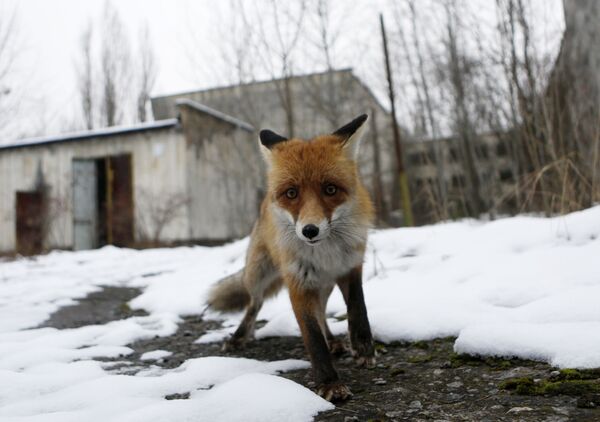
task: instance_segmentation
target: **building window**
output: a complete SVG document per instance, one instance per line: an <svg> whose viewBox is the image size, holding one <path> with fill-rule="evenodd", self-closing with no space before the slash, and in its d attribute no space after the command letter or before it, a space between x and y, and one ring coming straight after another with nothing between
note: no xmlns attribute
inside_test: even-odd
<svg viewBox="0 0 600 422"><path fill-rule="evenodd" d="M476 153L479 158L488 160L489 156L488 149L487 145L478 145L476 149Z"/></svg>
<svg viewBox="0 0 600 422"><path fill-rule="evenodd" d="M496 154L499 156L506 156L508 152L507 149L505 142L501 141L500 140L496 146Z"/></svg>
<svg viewBox="0 0 600 422"><path fill-rule="evenodd" d="M508 169L503 169L501 170L500 171L500 179L502 182L506 182L513 181L513 175L512 170Z"/></svg>
<svg viewBox="0 0 600 422"><path fill-rule="evenodd" d="M413 153L409 154L409 161L410 165L417 166L421 165L422 164L422 160L421 153L419 152L417 153Z"/></svg>
<svg viewBox="0 0 600 422"><path fill-rule="evenodd" d="M459 162L459 154L457 149L455 148L451 148L449 149L450 161L455 163L458 162Z"/></svg>
<svg viewBox="0 0 600 422"><path fill-rule="evenodd" d="M452 176L452 186L455 188L461 188L465 186L465 180L464 175L456 175Z"/></svg>
<svg viewBox="0 0 600 422"><path fill-rule="evenodd" d="M435 154L433 150L432 149L428 149L428 150L425 157L426 161L426 164L431 164L436 162L435 158Z"/></svg>

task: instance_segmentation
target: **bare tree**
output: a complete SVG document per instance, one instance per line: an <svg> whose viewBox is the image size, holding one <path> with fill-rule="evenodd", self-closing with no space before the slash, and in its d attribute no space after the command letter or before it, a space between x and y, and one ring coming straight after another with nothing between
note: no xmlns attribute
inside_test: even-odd
<svg viewBox="0 0 600 422"><path fill-rule="evenodd" d="M186 209L190 202L189 196L183 193L167 193L163 192L159 194L142 189L139 194L138 201L136 221L136 231L139 240L148 246L157 246L164 242L163 235L165 229L174 222L183 217Z"/></svg>
<svg viewBox="0 0 600 422"><path fill-rule="evenodd" d="M154 85L156 78L156 58L152 46L152 42L148 25L146 23L142 28L138 39L139 45L139 70L137 71L139 79L139 89L137 95L137 117L138 121L143 122L147 120L147 105L150 98L150 93Z"/></svg>
<svg viewBox="0 0 600 422"><path fill-rule="evenodd" d="M331 127L338 127L342 122L345 109L340 105L350 98L350 87L345 85L343 79L337 78L334 72L339 65L336 56L340 48L340 44L345 34L346 27L344 22L348 12L347 8L334 9L331 0L315 0L307 3L307 23L313 29L307 32L307 45L312 48L314 56L308 53L311 60L324 66L326 72L322 78L310 78L305 81L305 90L310 106L328 121Z"/></svg>
<svg viewBox="0 0 600 422"><path fill-rule="evenodd" d="M15 65L19 52L19 45L17 34L17 14L16 9L10 10L4 10L0 9L0 128L4 128L10 121L9 119L14 119L14 113L18 106L21 92L15 89L11 79L14 75Z"/></svg>
<svg viewBox="0 0 600 422"><path fill-rule="evenodd" d="M294 98L291 86L291 79L294 73L294 66L293 59L295 50L304 28L304 20L306 8L305 0L292 3L285 3L269 0L268 6L256 20L257 27L260 35L259 40L261 47L257 50L263 66L271 76L272 79L277 80L277 94L285 112L286 118L287 135L293 138L295 130L294 105ZM256 6L255 13L260 14Z"/></svg>
<svg viewBox="0 0 600 422"><path fill-rule="evenodd" d="M477 165L477 161L474 142L476 135L468 108L467 82L465 78L470 72L470 62L465 53L459 50L457 11L455 1L446 3L446 13L447 19L446 24L447 36L446 40L448 77L450 85L454 111L454 127L462 141L462 151L469 183L469 202L471 209L471 215L477 216L487 210L486 204L481 194L481 183Z"/></svg>
<svg viewBox="0 0 600 422"><path fill-rule="evenodd" d="M80 49L81 63L77 64L77 69L78 87L85 126L90 131L94 126L94 101L93 82L92 43L92 38L93 28L90 20L81 36L80 41Z"/></svg>
<svg viewBox="0 0 600 422"><path fill-rule="evenodd" d="M101 99L101 120L103 126L113 126L122 122L124 117L123 105L130 92L129 88L131 79L130 69L131 61L131 53L128 39L125 28L117 11L111 3L107 2L104 10L101 55L101 74L102 80Z"/></svg>
<svg viewBox="0 0 600 422"><path fill-rule="evenodd" d="M156 79L157 69L156 57L152 48L152 42L149 28L146 24L140 30L137 42L138 58L134 61L133 59L126 28L112 4L107 2L103 11L102 24L99 30L94 30L91 20L84 30L81 36L76 69L81 109L85 127L89 130L97 126L103 127L116 125L128 121L148 121L148 101ZM94 54L94 33L98 34L101 42L99 56Z"/></svg>

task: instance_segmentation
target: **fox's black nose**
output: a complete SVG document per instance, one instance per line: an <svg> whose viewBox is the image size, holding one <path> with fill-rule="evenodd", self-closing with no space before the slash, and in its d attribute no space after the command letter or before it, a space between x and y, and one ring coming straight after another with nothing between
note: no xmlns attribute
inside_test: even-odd
<svg viewBox="0 0 600 422"><path fill-rule="evenodd" d="M319 234L319 229L316 225L310 224L307 225L302 228L302 234L309 239L313 239L315 237Z"/></svg>

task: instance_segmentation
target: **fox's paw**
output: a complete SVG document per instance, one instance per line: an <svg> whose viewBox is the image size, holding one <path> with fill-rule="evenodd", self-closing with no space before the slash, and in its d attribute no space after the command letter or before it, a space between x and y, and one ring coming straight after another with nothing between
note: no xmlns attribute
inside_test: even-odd
<svg viewBox="0 0 600 422"><path fill-rule="evenodd" d="M243 349L245 347L246 343L245 339L235 337L231 337L225 341L220 349L224 352L229 352Z"/></svg>
<svg viewBox="0 0 600 422"><path fill-rule="evenodd" d="M331 402L335 402L344 401L350 399L353 395L349 388L345 385L339 382L335 383L322 385L318 387L316 393L323 398Z"/></svg>
<svg viewBox="0 0 600 422"><path fill-rule="evenodd" d="M353 345L353 350L352 350L357 366L361 367L370 368L374 368L376 363L376 354L373 342L368 340L367 342L363 342Z"/></svg>
<svg viewBox="0 0 600 422"><path fill-rule="evenodd" d="M343 339L339 339L336 338L329 340L328 345L329 345L329 349L331 354L337 356L341 355L347 352L349 352L349 348L346 343Z"/></svg>
<svg viewBox="0 0 600 422"><path fill-rule="evenodd" d="M355 362L358 367L363 367L369 369L373 369L376 365L376 357L374 356L356 356L355 358Z"/></svg>

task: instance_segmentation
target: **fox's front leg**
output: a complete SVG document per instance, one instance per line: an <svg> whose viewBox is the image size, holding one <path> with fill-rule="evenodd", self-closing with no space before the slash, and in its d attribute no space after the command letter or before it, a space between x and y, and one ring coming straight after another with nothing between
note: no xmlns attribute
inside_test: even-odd
<svg viewBox="0 0 600 422"><path fill-rule="evenodd" d="M362 265L353 269L346 275L338 279L337 283L341 291L347 306L348 322L349 331L352 349L357 359L357 363L362 366L371 367L375 366L375 354L372 336L365 303L362 285Z"/></svg>
<svg viewBox="0 0 600 422"><path fill-rule="evenodd" d="M346 400L352 396L351 391L341 382L335 369L322 326L319 319L321 311L320 296L318 291L301 288L294 282L288 283L290 297L294 312L300 328L306 349L311 361L314 377L317 384L317 394L330 401Z"/></svg>

